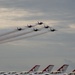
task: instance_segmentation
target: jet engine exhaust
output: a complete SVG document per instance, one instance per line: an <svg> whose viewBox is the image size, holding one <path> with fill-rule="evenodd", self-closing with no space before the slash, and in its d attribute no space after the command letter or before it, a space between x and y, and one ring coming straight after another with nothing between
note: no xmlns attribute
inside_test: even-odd
<svg viewBox="0 0 75 75"><path fill-rule="evenodd" d="M49 32L51 31L46 31L44 32L32 35L19 38L9 40L3 41L0 43L1 44L5 43L10 42L16 41L28 38L31 38L37 36L48 33Z"/></svg>

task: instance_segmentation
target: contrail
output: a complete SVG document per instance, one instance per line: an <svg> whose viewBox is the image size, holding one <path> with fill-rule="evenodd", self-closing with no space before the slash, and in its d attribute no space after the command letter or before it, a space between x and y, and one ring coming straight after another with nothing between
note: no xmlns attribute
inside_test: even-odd
<svg viewBox="0 0 75 75"><path fill-rule="evenodd" d="M19 31L16 27L16 30L11 31L0 35L0 37L2 37L13 33L18 32L19 32ZM36 25L31 25L30 29L31 28L37 26L39 24L34 24ZM26 28L30 28L27 26L25 26L25 28L21 30L22 31L26 29Z"/></svg>
<svg viewBox="0 0 75 75"><path fill-rule="evenodd" d="M24 35L34 32L34 30L30 30L32 31L24 32L23 32L19 34L8 36L9 37L0 38L0 42L5 41L5 40L14 38ZM44 27L37 29L39 30L44 29L42 28Z"/></svg>
<svg viewBox="0 0 75 75"><path fill-rule="evenodd" d="M16 30L11 31L0 35L0 37L8 35L13 33L18 32L17 28Z"/></svg>
<svg viewBox="0 0 75 75"><path fill-rule="evenodd" d="M34 30L26 32L25 32L18 34L10 36L3 38L0 39L0 42L8 39L14 38L20 36L25 35L29 33L32 33L33 31Z"/></svg>
<svg viewBox="0 0 75 75"><path fill-rule="evenodd" d="M44 32L32 35L24 37L13 39L1 42L0 44L7 43L7 42L11 42L24 39L33 37L38 36L49 32L51 31L44 31Z"/></svg>

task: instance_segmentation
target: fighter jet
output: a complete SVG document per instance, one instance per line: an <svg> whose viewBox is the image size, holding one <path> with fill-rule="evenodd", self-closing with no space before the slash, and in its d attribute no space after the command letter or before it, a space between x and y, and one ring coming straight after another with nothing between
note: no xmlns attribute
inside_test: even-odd
<svg viewBox="0 0 75 75"><path fill-rule="evenodd" d="M20 28L17 27L18 32L19 31L23 30L24 29Z"/></svg>
<svg viewBox="0 0 75 75"><path fill-rule="evenodd" d="M44 23L42 22L38 22L38 25L42 25Z"/></svg>
<svg viewBox="0 0 75 75"><path fill-rule="evenodd" d="M51 72L51 74L60 74L65 73L65 72L67 69L69 65L67 64L65 64L61 66L58 70Z"/></svg>
<svg viewBox="0 0 75 75"><path fill-rule="evenodd" d="M44 28L49 28L49 26L44 26Z"/></svg>
<svg viewBox="0 0 75 75"><path fill-rule="evenodd" d="M56 29L50 27L50 31L52 32L56 31Z"/></svg>
<svg viewBox="0 0 75 75"><path fill-rule="evenodd" d="M69 75L75 75L75 68L73 71L68 74Z"/></svg>
<svg viewBox="0 0 75 75"><path fill-rule="evenodd" d="M48 65L46 68L41 71L36 72L33 74L38 75L50 75L51 70L53 69L54 65Z"/></svg>
<svg viewBox="0 0 75 75"><path fill-rule="evenodd" d="M33 68L28 71L24 71L20 72L21 75L25 74L29 74L29 75L36 72L37 70L38 72L38 70L40 66L41 65L35 65Z"/></svg>
<svg viewBox="0 0 75 75"><path fill-rule="evenodd" d="M39 31L39 29L35 28L37 29L32 29L35 31Z"/></svg>
<svg viewBox="0 0 75 75"><path fill-rule="evenodd" d="M31 25L27 25L28 28L34 27Z"/></svg>

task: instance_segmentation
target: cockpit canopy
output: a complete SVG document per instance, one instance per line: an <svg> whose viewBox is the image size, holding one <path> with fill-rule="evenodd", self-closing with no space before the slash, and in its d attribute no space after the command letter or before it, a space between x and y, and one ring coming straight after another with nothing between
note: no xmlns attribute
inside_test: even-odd
<svg viewBox="0 0 75 75"><path fill-rule="evenodd" d="M69 75L75 75L75 72L71 73L67 74Z"/></svg>

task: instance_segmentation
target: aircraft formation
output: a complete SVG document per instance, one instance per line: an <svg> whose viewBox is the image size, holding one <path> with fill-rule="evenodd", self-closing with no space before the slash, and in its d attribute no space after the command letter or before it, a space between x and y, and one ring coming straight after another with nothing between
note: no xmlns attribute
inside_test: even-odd
<svg viewBox="0 0 75 75"><path fill-rule="evenodd" d="M40 65L36 65L31 69L28 71L23 71L19 72L13 71L8 72L0 71L0 75L75 75L75 69L71 72L70 73L66 73L66 71L69 65L67 64L62 65L59 69L55 70L57 71L52 71L52 70L54 66L55 65L49 65L41 71L38 71L38 70L40 67Z"/></svg>
<svg viewBox="0 0 75 75"><path fill-rule="evenodd" d="M57 30L48 25L46 25L46 24L42 22L39 22L33 25L29 25L22 27L24 28L18 27L15 29L11 31L0 34L0 44L8 42L10 42L23 39L28 38L29 38L40 35L50 32L54 32L57 31ZM39 33L33 34L31 34L36 32L40 32ZM43 32L42 33L42 31L43 31ZM27 37L27 35L28 35L28 36ZM23 36L25 37L22 37Z"/></svg>

